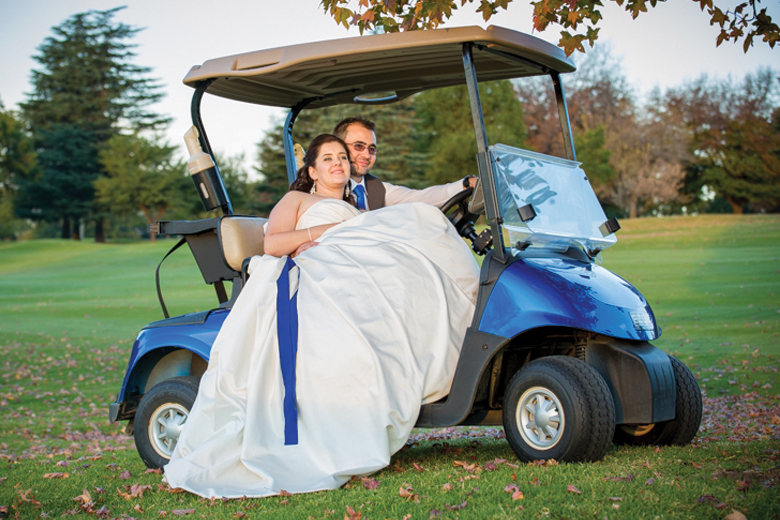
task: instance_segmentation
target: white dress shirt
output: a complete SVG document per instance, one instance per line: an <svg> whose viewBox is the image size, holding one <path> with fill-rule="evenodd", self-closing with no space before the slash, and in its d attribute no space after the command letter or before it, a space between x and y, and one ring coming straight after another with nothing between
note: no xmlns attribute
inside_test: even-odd
<svg viewBox="0 0 780 520"><path fill-rule="evenodd" d="M386 191L385 198L385 204L388 206L401 203L410 202L424 202L432 205L439 206L463 189L463 180L461 179L450 183L433 186L418 190L383 182ZM350 178L350 187L354 192L354 188L358 183L352 178ZM368 199L368 191L366 188L366 207L370 210Z"/></svg>

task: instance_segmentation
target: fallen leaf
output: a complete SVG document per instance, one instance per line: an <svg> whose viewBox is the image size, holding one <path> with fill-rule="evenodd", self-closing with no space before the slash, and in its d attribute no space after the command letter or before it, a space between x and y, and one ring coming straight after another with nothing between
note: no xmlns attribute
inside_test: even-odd
<svg viewBox="0 0 780 520"><path fill-rule="evenodd" d="M732 513L726 516L724 520L747 520L746 516L742 513L734 509L732 509Z"/></svg>
<svg viewBox="0 0 780 520"><path fill-rule="evenodd" d="M417 495L413 493L413 490L411 486L409 486L406 488L402 486L402 487L399 488L399 496L407 499L407 501L417 498Z"/></svg>
<svg viewBox="0 0 780 520"><path fill-rule="evenodd" d="M279 493L279 496L284 497L289 497L293 495L291 493L287 491L282 489Z"/></svg>
<svg viewBox="0 0 780 520"><path fill-rule="evenodd" d="M140 513L144 513L144 511L141 505L139 504L137 504L133 506L133 510L134 510Z"/></svg>
<svg viewBox="0 0 780 520"><path fill-rule="evenodd" d="M73 498L72 500L75 501L85 504L91 501L92 499L90 494L88 490L84 489L82 495Z"/></svg>
<svg viewBox="0 0 780 520"><path fill-rule="evenodd" d="M510 494L519 491L519 487L517 485L513 484L509 484L505 486L504 491L505 492Z"/></svg>
<svg viewBox="0 0 780 520"><path fill-rule="evenodd" d="M362 518L362 511L356 511L352 508L350 506L346 506L347 513L344 517L344 520L361 520Z"/></svg>
<svg viewBox="0 0 780 520"><path fill-rule="evenodd" d="M364 488L368 490L374 490L378 488L380 484L380 482L371 478L365 477L364 476L361 480Z"/></svg>
<svg viewBox="0 0 780 520"><path fill-rule="evenodd" d="M123 480L126 480L131 478L131 473L128 471L130 470L125 470L120 474L119 478Z"/></svg>
<svg viewBox="0 0 780 520"><path fill-rule="evenodd" d="M418 471L421 472L426 471L416 463L413 463L413 467Z"/></svg>
<svg viewBox="0 0 780 520"><path fill-rule="evenodd" d="M145 474L153 473L156 474L162 474L162 469L159 468L155 469L151 468L147 468L149 469L146 469Z"/></svg>
<svg viewBox="0 0 780 520"><path fill-rule="evenodd" d="M462 504L456 505L455 506L445 505L445 508L451 510L460 510L465 508L468 502L466 501L465 500Z"/></svg>
<svg viewBox="0 0 780 520"><path fill-rule="evenodd" d="M512 500L515 501L524 499L524 496L522 492L518 490L513 493L512 494Z"/></svg>
<svg viewBox="0 0 780 520"><path fill-rule="evenodd" d="M242 511L237 511L239 512L234 513L232 517L232 518L236 519L247 518L249 517L249 515Z"/></svg>
<svg viewBox="0 0 780 520"><path fill-rule="evenodd" d="M442 490L446 491L450 491L452 488L452 484L450 483L446 483L442 485Z"/></svg>
<svg viewBox="0 0 780 520"><path fill-rule="evenodd" d="M185 516L191 514L195 512L195 511L194 507L193 509L188 509L172 510L171 513L175 516Z"/></svg>
<svg viewBox="0 0 780 520"><path fill-rule="evenodd" d="M567 487L567 491L570 492L577 494L582 494L582 493L578 488L571 484L570 483Z"/></svg>
<svg viewBox="0 0 780 520"><path fill-rule="evenodd" d="M50 473L44 474L42 478L47 479L65 479L69 478L69 473L55 472L54 473Z"/></svg>
<svg viewBox="0 0 780 520"><path fill-rule="evenodd" d="M650 477L652 478L647 479L645 483L645 485L653 485L655 482L654 478Z"/></svg>

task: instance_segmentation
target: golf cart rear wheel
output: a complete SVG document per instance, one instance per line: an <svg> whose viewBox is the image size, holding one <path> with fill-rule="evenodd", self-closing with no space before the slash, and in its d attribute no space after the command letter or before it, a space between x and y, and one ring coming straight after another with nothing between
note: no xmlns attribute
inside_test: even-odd
<svg viewBox="0 0 780 520"><path fill-rule="evenodd" d="M198 392L199 378L192 376L181 376L168 379L157 384L142 397L135 417L134 432L135 443L140 457L147 466L154 469L161 468L169 461L177 442L183 426L186 422Z"/></svg>
<svg viewBox="0 0 780 520"><path fill-rule="evenodd" d="M579 359L563 356L550 356L533 361L525 366L514 375L505 391L503 419L507 440L519 459L526 461L553 459L566 462L593 461L601 459L611 445L615 421L614 405L611 394L604 380L594 367Z"/></svg>
<svg viewBox="0 0 780 520"><path fill-rule="evenodd" d="M675 357L669 356L674 371L676 387L675 420L643 425L618 425L615 431L615 442L619 444L638 445L674 445L683 446L689 444L693 439L698 431L701 422L703 405L700 388L689 368Z"/></svg>

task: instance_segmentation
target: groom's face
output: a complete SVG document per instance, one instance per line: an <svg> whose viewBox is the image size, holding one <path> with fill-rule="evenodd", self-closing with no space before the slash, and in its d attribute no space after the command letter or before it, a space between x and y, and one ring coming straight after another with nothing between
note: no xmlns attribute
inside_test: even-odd
<svg viewBox="0 0 780 520"><path fill-rule="evenodd" d="M353 165L352 172L353 179L360 182L365 174L369 173L375 162L376 158L376 138L375 133L359 124L353 124L348 127L344 140L347 144L348 149L350 156L350 161ZM355 148L361 148L360 152ZM370 153L372 149L374 153Z"/></svg>

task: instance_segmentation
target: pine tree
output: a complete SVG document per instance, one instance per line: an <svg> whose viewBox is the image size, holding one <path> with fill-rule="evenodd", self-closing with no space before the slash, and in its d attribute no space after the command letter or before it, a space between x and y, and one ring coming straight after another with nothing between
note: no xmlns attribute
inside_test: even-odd
<svg viewBox="0 0 780 520"><path fill-rule="evenodd" d="M0 240L16 238L17 233L24 227L24 222L14 218L13 204L21 183L34 178L40 171L32 141L25 131L23 123L11 112L5 110L0 102Z"/></svg>
<svg viewBox="0 0 780 520"><path fill-rule="evenodd" d="M419 122L416 129L419 134L417 142L418 151L430 153L430 166L425 175L429 184L439 184L452 181L477 172L476 160L477 146L467 89L463 86L423 92L414 99ZM514 146L522 146L525 140L526 129L523 120L523 109L509 80L493 82L486 82L479 85L480 96L488 139L491 144L500 142Z"/></svg>
<svg viewBox="0 0 780 520"><path fill-rule="evenodd" d="M54 35L45 39L34 58L42 67L32 72L33 91L21 106L25 117L31 126L43 173L39 181L26 183L20 191L18 214L25 217L50 221L63 221L63 236L69 235L70 226L91 217L96 223L96 240L102 240L101 206L94 204L93 182L103 173L98 157L99 152L109 138L123 128L133 130L161 127L167 120L146 109L163 96L158 85L146 76L150 69L132 64L133 45L127 42L140 30L115 21L114 16L122 7L103 11L91 11L77 14L52 29ZM77 231L73 238L80 238Z"/></svg>

